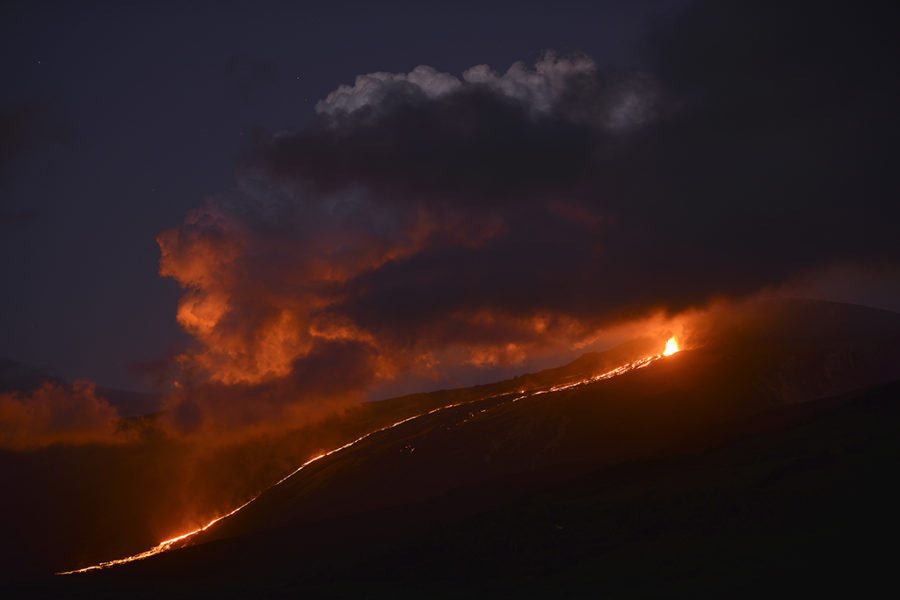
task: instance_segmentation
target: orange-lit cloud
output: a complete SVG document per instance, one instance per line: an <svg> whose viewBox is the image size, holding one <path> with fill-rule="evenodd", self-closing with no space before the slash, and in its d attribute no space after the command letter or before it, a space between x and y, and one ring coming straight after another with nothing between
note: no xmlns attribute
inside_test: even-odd
<svg viewBox="0 0 900 600"><path fill-rule="evenodd" d="M176 319L197 343L178 357L180 389L168 402L177 426L186 431L195 423L288 420L288 413L357 399L406 375L449 382L460 369L499 369L589 348L615 336L609 332L629 322L652 328L665 339L674 334L671 318L724 297L740 299L791 281L798 274L850 256L864 263L897 239L861 212L848 216L837 201L811 210L803 203L865 177L864 166L835 154L821 157L831 168L815 167L815 176L785 177L777 151L781 137L765 138L771 130L817 131L821 121L803 112L782 113L778 93L766 98L766 111L718 80L697 80L667 61L678 52L665 52L657 74L603 71L590 58L545 56L532 69L518 62L501 74L481 64L457 76L422 66L406 74L372 73L334 91L316 105L316 120L300 131L260 137L241 159L238 190L209 199L187 216L183 224L159 233L160 274L174 279L184 288ZM817 98L799 77L787 77L798 97ZM689 52L693 37L662 41ZM850 233L846 238L831 234L838 223ZM778 205L787 217L775 218L770 207Z"/></svg>
<svg viewBox="0 0 900 600"><path fill-rule="evenodd" d="M10 392L0 393L0 448L20 450L29 449L55 444L115 444L129 441L132 437L127 431L123 430L118 412L104 399L97 396L94 385L85 381L78 381L71 385L46 382L39 388L30 392Z"/></svg>
<svg viewBox="0 0 900 600"><path fill-rule="evenodd" d="M531 69L518 62L501 76L483 66L468 70L460 80L423 66L407 76L373 75L341 88L317 105L319 122L298 134L276 138L251 156L239 190L207 201L189 213L182 225L159 233L160 275L175 279L184 289L176 319L198 342L176 358L181 372L167 401L169 423L179 432L283 424L315 407L353 401L405 374L440 381L459 369L504 368L590 346L610 326L624 319L643 318L663 303L651 295L614 289L623 274L610 232L615 216L583 193L599 137L651 123L657 93L646 77L625 76L584 90L585 99L570 95L583 81L601 82L596 65L588 58L559 59L549 54ZM582 101L599 102L591 113L578 106ZM622 114L623 103L642 109ZM615 308L627 302L628 315Z"/></svg>

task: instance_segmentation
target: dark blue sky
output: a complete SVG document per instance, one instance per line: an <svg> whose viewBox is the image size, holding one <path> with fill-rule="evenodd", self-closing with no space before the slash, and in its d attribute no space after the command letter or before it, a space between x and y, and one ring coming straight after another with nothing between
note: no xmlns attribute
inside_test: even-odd
<svg viewBox="0 0 900 600"><path fill-rule="evenodd" d="M602 65L639 66L647 18L672 4L623 2L470 4L397 3L392 5L288 2L250 3L4 2L0 35L3 82L0 103L4 131L0 185L0 236L3 255L0 336L0 355L44 368L68 378L88 377L109 385L130 388L143 386L129 368L132 363L160 358L172 345L185 342L173 315L179 293L176 283L157 276L158 249L154 237L161 229L177 225L204 196L234 187L234 157L254 129L295 130L313 117L313 104L342 83L352 83L355 75L375 71L405 72L422 63L456 74L472 65L486 63L501 71L517 60L532 62L548 49L585 51Z"/></svg>

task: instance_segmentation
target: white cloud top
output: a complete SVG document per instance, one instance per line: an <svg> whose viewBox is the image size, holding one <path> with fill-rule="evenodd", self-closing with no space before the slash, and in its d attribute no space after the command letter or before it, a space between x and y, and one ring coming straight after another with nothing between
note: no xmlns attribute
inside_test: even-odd
<svg viewBox="0 0 900 600"><path fill-rule="evenodd" d="M401 83L412 86L429 98L436 98L458 90L464 86L485 85L506 96L522 101L538 111L547 111L551 109L565 89L568 78L575 74L592 74L597 70L594 61L587 57L569 58L559 58L549 53L530 70L522 61L514 63L504 74L499 75L487 65L477 65L466 70L460 78L425 65L418 66L409 73L394 74L379 72L357 76L353 86L343 85L316 104L316 111L321 114L351 113L363 107L379 103L388 90Z"/></svg>

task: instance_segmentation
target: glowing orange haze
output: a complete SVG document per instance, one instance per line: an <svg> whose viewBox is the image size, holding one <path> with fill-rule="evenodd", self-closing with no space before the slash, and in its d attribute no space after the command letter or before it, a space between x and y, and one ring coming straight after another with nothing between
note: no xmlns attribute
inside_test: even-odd
<svg viewBox="0 0 900 600"><path fill-rule="evenodd" d="M198 209L189 214L183 227L162 231L157 238L161 250L160 275L175 278L186 290L178 305L177 321L200 342L200 348L180 355L179 362L187 369L201 372L208 381L228 384L256 384L290 375L295 361L314 353L317 345L347 341L370 347L376 346L373 336L347 320L327 313L327 308L336 301L333 290L353 276L413 251L422 236L423 225L414 228L404 246L391 247L366 238L330 237L324 233L299 242L256 237L236 220L210 209ZM280 265L277 273L254 272L250 263L257 254L272 254ZM373 377L390 377L394 371L389 364L382 364ZM346 252L346 247L357 248L356 252Z"/></svg>
<svg viewBox="0 0 900 600"><path fill-rule="evenodd" d="M497 398L509 397L505 400L514 403L526 398L568 390L615 377L634 370L641 369L664 357L673 354L678 351L677 343L673 337L668 340L662 353L643 357L608 371L574 382L556 385L542 389L520 390L517 395L511 394L501 394L492 397ZM240 511L258 498L260 493L226 513L211 520L203 526L163 541L146 551L119 559L110 560L84 568L60 573L66 575L90 572L144 559L177 548L189 545L194 537ZM471 400L450 404L408 417L386 426L376 429L338 447L313 457L276 482L272 487L278 486L299 473L309 465L353 446L373 435L438 412L487 399L482 397L478 397Z"/></svg>
<svg viewBox="0 0 900 600"><path fill-rule="evenodd" d="M503 229L492 221L471 223L443 219L422 211L410 217L401 234L381 240L360 231L355 237L340 229L304 236L259 234L212 205L191 212L181 227L165 230L156 238L161 250L160 275L174 278L185 290L177 309L177 322L198 341L198 346L178 356L177 363L195 381L234 385L258 385L294 375L297 391L304 395L360 397L360 393L405 372L440 375L445 367L468 365L479 368L522 363L527 358L585 347L597 338L600 325L557 312L543 311L536 314L512 314L496 307L474 306L466 310L455 310L416 329L414 334L378 330L379 322L364 324L353 320L343 306L354 281L392 261L411 256L427 244L430 236L440 235L444 243L464 247L478 247ZM296 377L316 371L326 364L336 365L333 382L353 380L355 384L329 390L315 389ZM358 377L345 377L353 369L359 369Z"/></svg>
<svg viewBox="0 0 900 600"><path fill-rule="evenodd" d="M97 396L94 384L88 381L78 381L68 386L47 381L39 388L29 393L17 392L0 393L0 448L23 450L54 444L109 444L126 442L132 439L131 435L121 430L118 412L104 399Z"/></svg>
<svg viewBox="0 0 900 600"><path fill-rule="evenodd" d="M308 423L319 414L369 398L403 395L429 387L457 387L476 378L479 371L523 365L538 369L576 358L577 353L603 349L639 337L667 337L679 330L680 318L647 309L628 315L630 321L617 323L608 315L574 315L547 307L501 307L493 297L460 290L464 300L419 310L414 291L410 299L392 291L388 283L371 284L373 274L393 271L437 243L439 248L479 248L503 233L503 222L481 213L474 216L447 215L430 208L397 212L384 231L329 212L322 219L306 213L296 222L285 212L286 223L262 223L229 213L227 206L210 203L190 212L181 226L162 231L157 238L161 252L160 275L173 278L185 289L177 310L177 321L197 342L174 359L173 392L164 400L165 422L180 434L205 432L220 441L244 431L251 434ZM417 272L409 277L404 270L398 278L427 286L439 285ZM385 287L391 292L370 302L369 285Z"/></svg>

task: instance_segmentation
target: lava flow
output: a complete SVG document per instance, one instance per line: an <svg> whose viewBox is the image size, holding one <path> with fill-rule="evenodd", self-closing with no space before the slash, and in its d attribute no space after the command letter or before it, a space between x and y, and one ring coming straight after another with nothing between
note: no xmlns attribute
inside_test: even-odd
<svg viewBox="0 0 900 600"><path fill-rule="evenodd" d="M191 538L205 531L215 524L233 515L260 497L262 491L231 511L212 520L203 526L176 537L165 540L146 551L130 556L103 562L84 568L57 573L61 575L84 573L144 559L177 548L185 547ZM661 354L647 356L598 375L574 382L536 390L520 390L518 396L512 399L513 403L528 397L562 391L608 379L649 365L665 356L670 356L680 350L674 337L667 341L665 349ZM311 458L289 473L269 488L273 488L281 484L315 462L346 449L378 433L392 429L411 421L460 406L507 395L501 394L439 407L404 419L372 431L341 446Z"/></svg>

